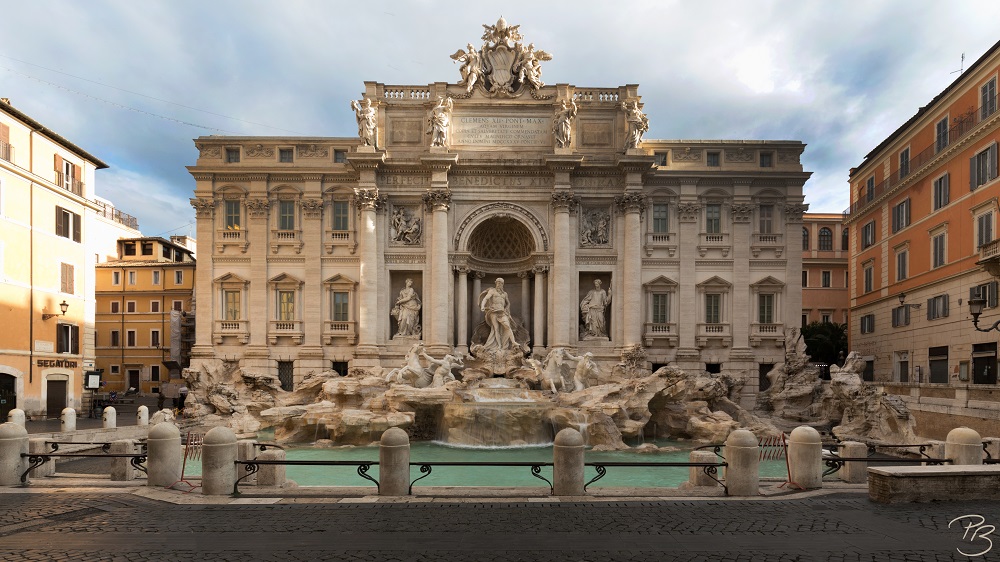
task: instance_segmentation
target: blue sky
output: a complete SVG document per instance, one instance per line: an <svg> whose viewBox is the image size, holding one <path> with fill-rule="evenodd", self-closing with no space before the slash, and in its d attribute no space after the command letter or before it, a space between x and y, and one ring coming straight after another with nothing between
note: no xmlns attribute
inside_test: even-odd
<svg viewBox="0 0 1000 562"><path fill-rule="evenodd" d="M744 1L552 2L396 2L147 0L25 1L0 0L0 12L17 22L6 27L0 45L0 96L112 166L97 173L97 192L137 218L145 235L193 232L194 213L187 202L195 184L185 168L198 156L191 139L205 134L352 136L358 130L348 101L360 97L365 79L394 85L458 81L458 68L447 56L470 42L479 44L483 25L503 16L531 42L555 56L543 66L543 81L601 88L637 83L651 124L647 139L795 139L807 143L802 165L814 174L806 185L806 200L813 212L840 212L848 205L847 174L877 144L958 77L963 52L966 68L1000 39L1000 2L993 0Z"/></svg>

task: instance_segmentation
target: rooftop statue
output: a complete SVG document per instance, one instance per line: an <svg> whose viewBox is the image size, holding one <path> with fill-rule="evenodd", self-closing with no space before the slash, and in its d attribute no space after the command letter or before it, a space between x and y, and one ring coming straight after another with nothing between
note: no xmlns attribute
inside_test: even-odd
<svg viewBox="0 0 1000 562"><path fill-rule="evenodd" d="M542 50L536 50L532 42L526 46L520 42L524 38L518 31L519 25L511 26L501 17L494 26L484 24L483 47L477 52L470 42L465 50L460 49L450 56L455 62L461 62L460 72L462 76L459 85L464 86L466 90L464 97L470 97L478 83L484 94L490 97L516 97L529 90L537 99L547 99L538 96L537 92L544 84L541 79L541 61L552 60L552 55Z"/></svg>
<svg viewBox="0 0 1000 562"><path fill-rule="evenodd" d="M427 134L431 134L431 147L447 147L448 143L448 137L451 121L451 114L454 104L451 97L445 98L439 96L437 105L431 111L428 117L428 127Z"/></svg>
<svg viewBox="0 0 1000 562"><path fill-rule="evenodd" d="M351 107L355 111L358 124L358 134L362 141L363 145L377 148L377 108L372 106L371 99L365 98L360 103L356 100L351 100Z"/></svg>
<svg viewBox="0 0 1000 562"><path fill-rule="evenodd" d="M643 134L649 130L649 124L647 116L640 110L638 100L634 99L622 102L621 107L625 113L628 126L628 133L625 146L626 150L638 148L642 141Z"/></svg>

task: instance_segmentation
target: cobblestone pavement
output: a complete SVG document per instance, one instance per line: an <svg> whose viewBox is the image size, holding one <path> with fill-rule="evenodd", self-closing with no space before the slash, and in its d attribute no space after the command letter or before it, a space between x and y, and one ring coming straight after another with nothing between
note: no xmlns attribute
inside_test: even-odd
<svg viewBox="0 0 1000 562"><path fill-rule="evenodd" d="M483 561L562 560L583 561L724 560L728 561L871 560L1000 560L1000 544L983 557L969 558L958 551L974 554L988 548L991 535L962 538L965 530L948 522L964 514L981 514L987 524L1000 524L1000 504L985 502L964 502L881 506L857 494L839 494L808 499L558 503L311 503L184 505L163 503L126 493L104 494L67 492L52 493L7 493L0 495L0 560L212 560Z"/></svg>

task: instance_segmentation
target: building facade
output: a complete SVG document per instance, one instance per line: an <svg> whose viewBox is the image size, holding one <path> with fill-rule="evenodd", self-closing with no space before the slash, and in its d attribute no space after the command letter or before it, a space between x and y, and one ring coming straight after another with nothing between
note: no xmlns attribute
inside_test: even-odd
<svg viewBox="0 0 1000 562"><path fill-rule="evenodd" d="M908 401L922 435L943 437L947 429L963 424L981 431L994 429L1000 410L997 382L997 334L975 331L967 304L972 295L982 294L989 303L981 321L987 325L1000 318L997 302L997 280L976 263L993 259L1000 184L997 180L997 143L1000 138L1000 121L996 92L1000 58L1000 42L864 158L850 175L851 205L843 218L850 231L851 305L850 346L867 360L866 377Z"/></svg>
<svg viewBox="0 0 1000 562"><path fill-rule="evenodd" d="M849 291L850 279L848 271L849 239L849 229L843 225L842 214L815 213L806 213L803 220L802 233L802 315L801 322L802 326L815 322L849 323L850 302Z"/></svg>
<svg viewBox="0 0 1000 562"><path fill-rule="evenodd" d="M513 321L513 336L537 357L556 347L590 352L607 367L641 346L652 367L670 363L688 369L730 372L746 378L752 395L761 371L782 360L785 329L799 325L801 253L796 246L803 213L802 143L795 141L655 141L641 138L648 126L636 85L597 89L543 84L533 72L548 53L527 50L501 19L483 49L452 56L462 63L462 82L401 87L366 81L362 100L353 104L360 124L358 137L202 137L195 140L200 156L192 168L198 239L203 245L197 280L198 319L192 367L238 364L245 372L273 374L289 389L308 371L398 366L416 342L433 354L472 353L487 335L484 294L502 277ZM498 51L519 53L506 71ZM491 67L475 66L486 59L495 61Z"/></svg>
<svg viewBox="0 0 1000 562"><path fill-rule="evenodd" d="M97 368L101 370L106 390L124 391L132 387L142 393L158 393L162 385L172 378L179 378L180 370L188 366L194 320L193 298L196 266L192 251L185 246L160 238L141 237L117 240L118 254L115 259L96 265L96 340Z"/></svg>
<svg viewBox="0 0 1000 562"><path fill-rule="evenodd" d="M0 331L0 420L14 407L24 410L28 416L58 417L63 407L81 407L83 371L93 365L93 300L95 249L88 246L89 220L100 208L93 200L95 171L108 165L12 106L7 99L0 100L0 323L6 328Z"/></svg>

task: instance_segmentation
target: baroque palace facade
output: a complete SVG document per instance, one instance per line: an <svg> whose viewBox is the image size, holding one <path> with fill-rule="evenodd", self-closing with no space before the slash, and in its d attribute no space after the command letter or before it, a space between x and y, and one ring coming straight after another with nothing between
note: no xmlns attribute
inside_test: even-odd
<svg viewBox="0 0 1000 562"><path fill-rule="evenodd" d="M556 347L589 352L606 367L639 349L650 367L670 363L689 370L726 371L746 378L748 395L756 389L759 374L783 360L785 333L800 323L802 254L798 247L802 226L804 173L799 159L805 145L797 141L663 141L642 139L649 125L636 86L589 88L541 83L539 64L552 56L522 43L517 28L501 20L485 32L483 48L457 52L451 57L462 63L462 81L405 87L366 82L362 101L352 102L359 124L358 137L202 137L195 140L200 157L189 170L196 182L197 237L202 246L196 282L197 320L192 368L229 362L251 373L276 374L286 389L312 370L399 366L415 342L432 354L473 353L490 331L484 324L485 293L502 277L518 350L539 356Z"/></svg>

